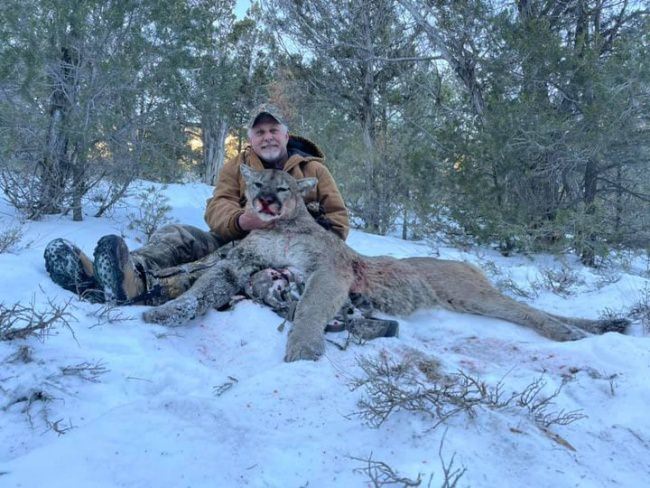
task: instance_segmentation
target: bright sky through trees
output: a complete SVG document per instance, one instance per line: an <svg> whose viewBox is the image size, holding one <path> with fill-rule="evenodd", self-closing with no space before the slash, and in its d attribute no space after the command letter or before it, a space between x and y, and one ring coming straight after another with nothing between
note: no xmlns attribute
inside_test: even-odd
<svg viewBox="0 0 650 488"><path fill-rule="evenodd" d="M238 19L239 19L243 18L251 4L251 0L237 0L235 9L235 13Z"/></svg>

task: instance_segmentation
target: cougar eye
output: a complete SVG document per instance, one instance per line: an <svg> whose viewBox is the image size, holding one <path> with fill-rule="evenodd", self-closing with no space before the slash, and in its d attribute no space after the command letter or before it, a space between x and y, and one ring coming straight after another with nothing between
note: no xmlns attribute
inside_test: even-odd
<svg viewBox="0 0 650 488"><path fill-rule="evenodd" d="M254 187L260 189L258 188L262 188L263 185L259 182L254 182L253 185Z"/></svg>
<svg viewBox="0 0 650 488"><path fill-rule="evenodd" d="M287 187L278 187L277 190L279 192L284 192L289 191L289 188Z"/></svg>

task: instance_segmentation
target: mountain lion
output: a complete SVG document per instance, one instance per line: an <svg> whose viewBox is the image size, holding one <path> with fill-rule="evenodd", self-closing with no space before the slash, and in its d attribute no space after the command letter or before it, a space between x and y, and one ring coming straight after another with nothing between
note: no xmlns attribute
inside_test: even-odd
<svg viewBox="0 0 650 488"><path fill-rule="evenodd" d="M291 266L302 270L306 279L305 290L297 305L292 328L288 337L285 361L315 360L324 353L324 326L339 310L350 294L362 297L376 309L391 315L409 314L420 308L442 307L449 310L499 318L528 327L553 340L564 341L584 338L590 333L600 334L609 331L623 331L628 322L624 320L593 320L569 318L550 314L513 300L495 289L477 268L467 263L423 257L399 259L384 256L368 257L355 252L338 237L322 228L309 214L301 197L315 188L316 180L312 178L298 180L279 170L256 171L242 164L241 171L246 183L247 204L264 220L274 222L272 227L253 231L229 252L226 258L205 272L186 293L175 299L145 312L144 321L168 325L179 325L215 307L225 306L232 296L242 290L253 273L265 268L282 268Z"/></svg>

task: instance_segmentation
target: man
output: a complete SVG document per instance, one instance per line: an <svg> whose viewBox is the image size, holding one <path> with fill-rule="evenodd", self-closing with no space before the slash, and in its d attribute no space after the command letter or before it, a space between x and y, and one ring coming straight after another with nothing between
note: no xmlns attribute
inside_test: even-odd
<svg viewBox="0 0 650 488"><path fill-rule="evenodd" d="M278 111L273 106L261 105L254 113L250 120L248 131L249 145L234 159L225 164L221 172L213 197L208 202L205 219L211 230L227 242L244 237L248 231L267 225L252 214L244 211L244 181L239 171L239 165L245 164L255 169L282 169L298 179L308 177L317 177L318 183L317 190L305 198L306 203L322 207L323 223L331 225L331 230L345 241L349 230L348 216L342 197L331 175L323 163L323 154L317 146L306 139L288 134L287 127L283 123Z"/></svg>
<svg viewBox="0 0 650 488"><path fill-rule="evenodd" d="M209 233L190 225L168 225L156 232L146 246L130 253L122 237L114 235L104 236L99 240L94 252L94 262L72 243L63 239L55 239L48 244L44 253L46 268L52 279L62 287L95 301L106 301L121 304L137 303L158 304L176 297L189 288L203 270L219 257L213 252L230 242L243 238L249 231L270 225L245 210L244 182L239 170L240 165L245 164L255 169L272 168L285 170L296 178L315 177L319 180L316 190L304 198L318 222L345 240L349 230L348 214L340 193L331 175L323 163L323 155L316 145L306 139L290 135L279 111L271 105L263 104L253 112L248 125L249 143L239 155L225 164L220 174L213 196L208 201L204 218L210 229Z"/></svg>

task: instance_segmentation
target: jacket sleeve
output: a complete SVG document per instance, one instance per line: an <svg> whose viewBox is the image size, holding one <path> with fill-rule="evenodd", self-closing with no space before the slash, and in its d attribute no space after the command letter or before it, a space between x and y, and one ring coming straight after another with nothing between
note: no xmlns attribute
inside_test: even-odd
<svg viewBox="0 0 650 488"><path fill-rule="evenodd" d="M348 212L338 188L330 172L325 166L321 164L316 172L316 176L318 180L317 189L317 198L322 207L326 217L332 223L332 231L344 240L347 238L349 231L349 223Z"/></svg>
<svg viewBox="0 0 650 488"><path fill-rule="evenodd" d="M240 215L244 213L241 202L242 198L239 181L240 174L239 167L241 163L241 155L225 163L221 171L212 197L208 199L204 218L211 231L226 242L243 238L246 234L239 226L237 222Z"/></svg>

